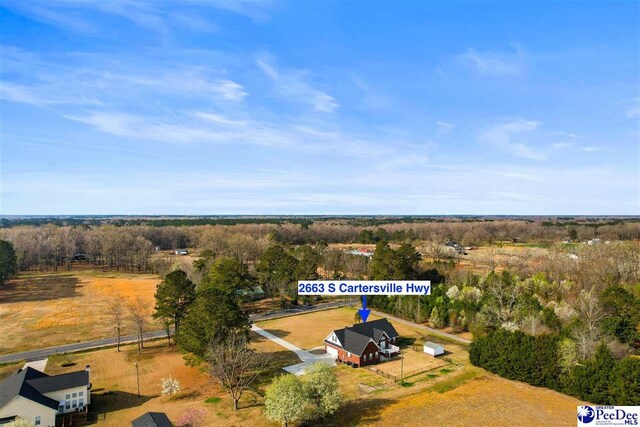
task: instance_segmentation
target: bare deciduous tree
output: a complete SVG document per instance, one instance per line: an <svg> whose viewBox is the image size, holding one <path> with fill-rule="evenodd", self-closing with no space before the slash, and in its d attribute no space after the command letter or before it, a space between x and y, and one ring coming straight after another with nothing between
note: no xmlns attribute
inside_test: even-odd
<svg viewBox="0 0 640 427"><path fill-rule="evenodd" d="M265 354L256 352L248 346L247 338L243 335L236 334L232 334L222 341L215 341L210 344L208 357L210 364L210 374L216 383L223 387L229 394L233 400L234 404L234 410L238 410L238 403L244 392L251 389L261 371L267 366L268 359Z"/></svg>
<svg viewBox="0 0 640 427"><path fill-rule="evenodd" d="M575 305L580 321L580 326L573 331L573 336L576 341L580 357L584 360L592 356L597 346L602 340L604 336L599 325L606 315L597 296L595 290L588 291L582 290L579 295Z"/></svg>
<svg viewBox="0 0 640 427"><path fill-rule="evenodd" d="M146 322L151 312L151 305L138 296L131 300L128 305L129 318L136 332L138 351L139 355L144 347L144 335Z"/></svg>
<svg viewBox="0 0 640 427"><path fill-rule="evenodd" d="M115 332L116 330L117 337L117 351L120 352L120 348L121 336L124 320L124 306L121 295L118 294L113 297L109 303L109 311Z"/></svg>

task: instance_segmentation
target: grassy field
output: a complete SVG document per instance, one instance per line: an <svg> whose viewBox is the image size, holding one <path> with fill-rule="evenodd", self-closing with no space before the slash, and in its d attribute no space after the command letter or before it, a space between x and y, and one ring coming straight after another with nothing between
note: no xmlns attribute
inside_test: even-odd
<svg viewBox="0 0 640 427"><path fill-rule="evenodd" d="M410 378L404 386L364 368L355 369L342 365L335 368L344 402L342 408L325 424L346 426L367 425L395 426L412 425L566 425L575 423L576 399L551 391L502 379L469 365L465 347L445 342L445 347L454 363ZM174 345L169 347L163 339L149 343L142 356L137 354L133 345L126 346L119 354L113 348L52 357L47 367L47 373L60 373L81 369L91 364L94 408L98 415L97 424L107 426L127 425L131 420L148 411L166 412L174 421L191 409L203 410L206 417L204 425L227 426L276 426L264 419L262 397L249 394L244 397L239 411L233 411L231 399L217 386L213 384L203 368L188 367ZM260 326L303 348L318 347L329 330L352 323L354 309L342 308L263 322ZM256 334L251 333L252 346L261 352L268 353L273 368L258 386L263 391L273 376L282 373L281 367L300 362L295 354ZM408 347L404 350L407 355L405 369L431 366L435 360ZM426 339L435 340L407 325L397 323L396 327L406 343L421 343ZM181 392L172 398L160 395L161 379L170 376L177 378L181 385ZM142 396L138 399L134 361L139 363ZM69 360L76 364L72 367L61 367ZM10 372L15 366L2 367ZM397 367L394 360L388 367Z"/></svg>
<svg viewBox="0 0 640 427"><path fill-rule="evenodd" d="M574 426L576 422L576 408L583 403L574 398L547 389L537 388L524 384L506 380L492 375L482 375L451 390L442 393L435 391L426 391L399 399L381 409L370 421L361 424L388 426L415 425L430 426L451 425L455 426L470 425L505 426L532 425Z"/></svg>
<svg viewBox="0 0 640 427"><path fill-rule="evenodd" d="M288 341L297 346L304 349L309 349L324 345L323 341L332 330L338 329L354 324L355 308L347 307L342 308L271 320L258 322L259 326L277 336ZM395 321L394 326L403 339L401 345L421 345L428 340L443 344L447 350L464 359L466 352L461 345L452 343L426 331ZM381 317L371 313L369 319L374 320Z"/></svg>
<svg viewBox="0 0 640 427"><path fill-rule="evenodd" d="M430 370L445 366L447 364L442 357L438 358L435 358L423 352L415 351L411 349L408 349L403 352L403 359L397 358L387 362L381 363L375 366L375 368L382 371L398 377L401 375L401 371L403 369L405 376L420 370Z"/></svg>
<svg viewBox="0 0 640 427"><path fill-rule="evenodd" d="M61 355L50 358L46 370L50 375L82 369L87 365L91 365L92 397L93 408L97 414L97 425L112 426L120 426L129 425L130 421L148 411L166 412L170 419L174 421L191 409L198 408L205 412L206 417L203 425L250 425L255 426L270 425L262 415L260 398L247 393L241 402L241 411L233 411L231 399L218 386L214 385L203 367L188 367L175 346L168 347L164 339L148 343L142 355L138 355L133 345L124 346L120 354L113 348L68 355ZM300 362L294 353L285 350L281 347L252 333L251 337L254 347L260 352L268 353L273 369L280 372L280 367ZM179 380L182 390L173 397L161 396L161 379L170 376ZM133 363L138 362L141 388L141 397L137 396L136 370ZM68 360L76 364L71 367L61 367Z"/></svg>
<svg viewBox="0 0 640 427"><path fill-rule="evenodd" d="M153 307L153 297L156 287L160 281L156 275L131 274L90 270L21 274L0 287L0 324L12 326L3 330L3 338L0 342L0 354L8 353L100 338L114 335L108 307L111 297L120 294L125 300L137 297L148 303L150 311ZM161 326L150 320L148 325L150 329L161 329ZM125 330L124 334L131 334L133 330Z"/></svg>

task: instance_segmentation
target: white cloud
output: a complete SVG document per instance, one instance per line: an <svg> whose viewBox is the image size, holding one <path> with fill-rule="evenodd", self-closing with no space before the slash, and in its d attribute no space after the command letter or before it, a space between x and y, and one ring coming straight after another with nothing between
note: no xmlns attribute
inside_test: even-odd
<svg viewBox="0 0 640 427"><path fill-rule="evenodd" d="M581 150L585 152L594 152L599 151L603 148L596 146L584 146L586 147L581 147Z"/></svg>
<svg viewBox="0 0 640 427"><path fill-rule="evenodd" d="M522 75L526 67L524 50L518 45L513 45L514 51L481 51L471 48L462 54L458 55L457 58L473 69L482 74L495 76Z"/></svg>
<svg viewBox="0 0 640 427"><path fill-rule="evenodd" d="M532 147L525 142L526 136L540 127L541 122L521 119L517 119L492 126L483 132L479 137L479 141L483 143L487 143L497 148L519 157L535 160L543 160L547 158L547 154L542 150Z"/></svg>
<svg viewBox="0 0 640 427"><path fill-rule="evenodd" d="M218 81L216 86L214 88L214 92L217 92L221 98L228 100L235 101L239 101L248 95L243 86L233 81L224 79Z"/></svg>
<svg viewBox="0 0 640 427"><path fill-rule="evenodd" d="M307 104L317 111L327 113L333 113L339 106L334 97L312 86L308 81L310 79L309 72L305 70L287 69L278 69L273 63L273 58L263 55L256 61L260 68L273 82L276 95L291 102Z"/></svg>
<svg viewBox="0 0 640 427"><path fill-rule="evenodd" d="M455 125L451 123L443 121L436 121L436 125L438 126L438 133L442 135L445 134L449 133L451 131L455 128Z"/></svg>

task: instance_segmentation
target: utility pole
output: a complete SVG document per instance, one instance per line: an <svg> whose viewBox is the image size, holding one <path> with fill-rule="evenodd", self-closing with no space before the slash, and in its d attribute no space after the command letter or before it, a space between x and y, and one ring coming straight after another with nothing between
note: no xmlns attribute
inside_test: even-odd
<svg viewBox="0 0 640 427"><path fill-rule="evenodd" d="M140 397L140 390L139 371L139 367L137 362L134 362L135 369L136 369L137 387L137 396Z"/></svg>

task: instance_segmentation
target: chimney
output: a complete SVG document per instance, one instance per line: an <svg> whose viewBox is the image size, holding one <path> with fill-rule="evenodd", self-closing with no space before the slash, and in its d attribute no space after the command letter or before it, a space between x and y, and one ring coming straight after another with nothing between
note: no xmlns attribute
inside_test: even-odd
<svg viewBox="0 0 640 427"><path fill-rule="evenodd" d="M86 365L85 370L90 376L90 365Z"/></svg>

